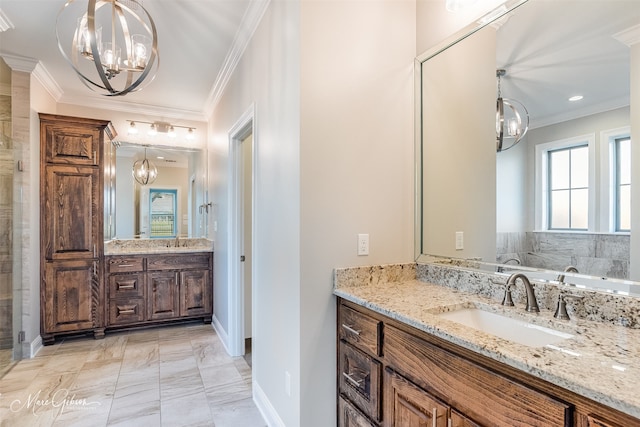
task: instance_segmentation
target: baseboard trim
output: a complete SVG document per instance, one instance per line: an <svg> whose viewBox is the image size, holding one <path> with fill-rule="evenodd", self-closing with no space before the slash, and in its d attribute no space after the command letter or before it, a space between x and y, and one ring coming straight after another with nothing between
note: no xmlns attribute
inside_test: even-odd
<svg viewBox="0 0 640 427"><path fill-rule="evenodd" d="M253 400L266 422L269 427L286 427L284 422L282 421L277 412L269 400L256 381L252 381L253 395Z"/></svg>
<svg viewBox="0 0 640 427"><path fill-rule="evenodd" d="M220 322L214 314L212 320L213 327L220 339L224 347L224 348L228 355L233 355L230 351L229 344L229 338L227 333L222 326Z"/></svg>

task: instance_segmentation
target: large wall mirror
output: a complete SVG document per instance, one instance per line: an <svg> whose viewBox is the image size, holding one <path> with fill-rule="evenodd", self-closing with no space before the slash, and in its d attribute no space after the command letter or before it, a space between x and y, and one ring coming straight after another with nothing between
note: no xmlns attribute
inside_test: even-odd
<svg viewBox="0 0 640 427"><path fill-rule="evenodd" d="M441 45L416 58L416 156L417 160L416 249L418 262L432 256L481 261L476 265L491 269L522 268L530 272L548 272L547 278L557 277L567 266L575 266L580 273L567 276L578 278L592 276L601 282L629 284L635 290L638 284L631 281L630 241L633 233L628 206L631 196L640 194L630 177L636 168L627 149L631 135L630 98L631 49L626 35L640 24L640 9L636 0L575 0L569 1L513 0L486 22L476 22ZM529 119L528 131L519 143L505 151L496 151L496 101L499 87L502 97L517 100L527 108ZM550 194L562 174L575 182L563 186L565 193ZM566 213L558 214L550 205L557 209L564 202ZM506 70L498 83L496 70ZM583 180L576 179L579 168L583 168ZM584 98L575 102L568 98L580 95ZM571 147L587 147L572 153ZM570 159L562 164L559 157Z"/></svg>
<svg viewBox="0 0 640 427"><path fill-rule="evenodd" d="M111 145L108 150L109 167L105 177L105 239L160 238L191 237L207 237L206 217L209 207L206 203L206 157L202 149L179 148L156 145L143 145L124 142L116 146ZM146 159L157 168L157 177L153 181L143 185L135 180L132 174L133 163Z"/></svg>

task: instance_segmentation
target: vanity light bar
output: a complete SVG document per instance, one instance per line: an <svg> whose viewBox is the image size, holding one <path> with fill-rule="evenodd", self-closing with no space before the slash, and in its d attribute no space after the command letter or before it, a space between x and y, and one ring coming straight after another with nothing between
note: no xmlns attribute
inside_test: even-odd
<svg viewBox="0 0 640 427"><path fill-rule="evenodd" d="M152 122L127 120L130 124L128 131L129 134L137 134L138 132L137 123L141 123L150 125L149 131L146 133L152 137L158 133L164 133L171 137L175 137L176 135L175 128L180 128L187 129L186 139L193 140L195 137L195 127L183 126L178 125L174 125L168 122L160 121L156 121Z"/></svg>

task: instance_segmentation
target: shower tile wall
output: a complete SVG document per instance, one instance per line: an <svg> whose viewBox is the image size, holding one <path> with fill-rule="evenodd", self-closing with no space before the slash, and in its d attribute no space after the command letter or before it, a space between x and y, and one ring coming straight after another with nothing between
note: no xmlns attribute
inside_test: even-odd
<svg viewBox="0 0 640 427"><path fill-rule="evenodd" d="M627 278L629 273L630 235L556 233L552 232L528 232L524 233L511 232L497 234L497 262L503 262L510 258L518 258L527 266L561 271L569 265L573 265L582 273L597 276L604 276L614 278Z"/></svg>
<svg viewBox="0 0 640 427"><path fill-rule="evenodd" d="M13 167L14 149L11 138L11 97L0 94L0 349L7 349L12 347L12 327L13 323L12 304L12 269L13 265L12 252L12 243L13 229L12 225L13 207Z"/></svg>

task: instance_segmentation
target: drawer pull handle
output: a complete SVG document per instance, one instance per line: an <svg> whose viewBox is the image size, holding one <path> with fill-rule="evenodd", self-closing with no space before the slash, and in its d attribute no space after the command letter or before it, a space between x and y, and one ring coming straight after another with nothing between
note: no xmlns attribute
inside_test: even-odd
<svg viewBox="0 0 640 427"><path fill-rule="evenodd" d="M448 420L448 427L453 427L452 423L452 419L450 417Z"/></svg>
<svg viewBox="0 0 640 427"><path fill-rule="evenodd" d="M133 309L126 309L124 310L119 310L119 314L134 314L135 312L135 310Z"/></svg>
<svg viewBox="0 0 640 427"><path fill-rule="evenodd" d="M345 324L342 324L342 327L349 332L354 334L358 336L360 335L360 331L358 331L349 326Z"/></svg>
<svg viewBox="0 0 640 427"><path fill-rule="evenodd" d="M130 289L134 289L134 284L122 284L124 285L119 285L118 288L119 290Z"/></svg>
<svg viewBox="0 0 640 427"><path fill-rule="evenodd" d="M435 407L433 408L432 419L432 425L433 427L437 427L437 407Z"/></svg>
<svg viewBox="0 0 640 427"><path fill-rule="evenodd" d="M117 267L133 267L133 264L118 264Z"/></svg>
<svg viewBox="0 0 640 427"><path fill-rule="evenodd" d="M357 388L360 388L362 380L363 379L359 380L354 379L351 375L344 372L343 371L343 376L354 386Z"/></svg>

